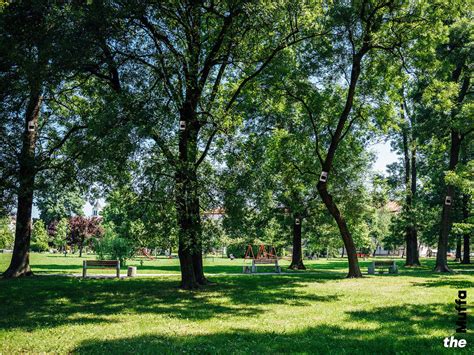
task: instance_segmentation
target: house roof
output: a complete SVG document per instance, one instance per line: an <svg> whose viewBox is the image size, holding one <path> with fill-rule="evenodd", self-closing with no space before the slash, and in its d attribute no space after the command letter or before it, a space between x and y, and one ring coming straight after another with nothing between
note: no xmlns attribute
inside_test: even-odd
<svg viewBox="0 0 474 355"><path fill-rule="evenodd" d="M395 213L401 212L400 211L402 207L398 202L394 201L390 201L385 205L385 209L390 212Z"/></svg>
<svg viewBox="0 0 474 355"><path fill-rule="evenodd" d="M203 215L224 215L225 213L225 212L224 208L219 208L221 207L213 209L203 212Z"/></svg>

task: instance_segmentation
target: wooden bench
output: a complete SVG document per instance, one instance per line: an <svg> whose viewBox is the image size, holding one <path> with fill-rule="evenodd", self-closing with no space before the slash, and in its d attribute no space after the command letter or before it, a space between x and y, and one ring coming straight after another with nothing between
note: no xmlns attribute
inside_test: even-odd
<svg viewBox="0 0 474 355"><path fill-rule="evenodd" d="M381 261L374 261L369 265L368 270L368 274L372 274L371 275L375 274L375 270L381 270L380 273L383 273L383 270L387 269L389 274L390 273L398 273L398 270L397 265L395 260L391 261L385 261L379 260Z"/></svg>
<svg viewBox="0 0 474 355"><path fill-rule="evenodd" d="M116 269L116 277L120 279L120 261L118 260L84 260L83 263L83 277L85 278L87 275L87 269L91 267L94 268L112 269Z"/></svg>
<svg viewBox="0 0 474 355"><path fill-rule="evenodd" d="M272 263L275 267L275 272L280 273L281 273L281 269L279 265L278 264L278 259L276 258L260 258L258 259L252 259L252 265L250 270L248 266L244 266L243 271L245 273L256 273L257 271L257 265L267 264L271 265Z"/></svg>

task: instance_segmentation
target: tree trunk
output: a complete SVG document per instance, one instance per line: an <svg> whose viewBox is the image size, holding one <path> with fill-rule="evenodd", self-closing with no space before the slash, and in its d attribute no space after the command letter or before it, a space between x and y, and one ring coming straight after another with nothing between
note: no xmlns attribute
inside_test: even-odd
<svg viewBox="0 0 474 355"><path fill-rule="evenodd" d="M198 191L197 186L197 177L194 186L194 196L191 209L192 215L192 219L194 223L193 232L194 230L193 239L194 244L193 249L193 265L195 277L197 282L201 285L205 285L209 283L207 279L204 274L203 266L202 251L202 233L200 213L199 209L200 207Z"/></svg>
<svg viewBox="0 0 474 355"><path fill-rule="evenodd" d="M82 257L83 249L84 240L81 240L80 246L79 249L79 257Z"/></svg>
<svg viewBox="0 0 474 355"><path fill-rule="evenodd" d="M195 118L193 106L191 103L186 103L181 112L180 119L185 122L184 129L180 129L179 140L179 158L176 168L176 200L177 216L179 228L179 247L178 252L180 261L182 281L180 286L184 289L194 289L207 283L203 270L201 232L201 227L198 184L196 168L195 164L197 160L198 149L197 144L198 135L200 127L198 122Z"/></svg>
<svg viewBox="0 0 474 355"><path fill-rule="evenodd" d="M463 256L461 264L470 264L470 236L469 234L465 234L463 237Z"/></svg>
<svg viewBox="0 0 474 355"><path fill-rule="evenodd" d="M331 171L338 145L350 128L351 123L345 128L350 113L352 108L357 84L361 69L361 61L363 56L369 49L365 46L353 57L350 83L344 108L339 117L338 123L335 131L331 138L331 142L325 159L322 163L322 170L326 172L328 178ZM362 277L358 262L355 246L351 235L347 227L345 220L341 214L336 204L333 200L327 189L327 177L326 181L318 181L317 188L319 193L326 207L335 220L337 224L346 249L349 265L349 271L347 277L351 278ZM344 134L344 129L346 129Z"/></svg>
<svg viewBox="0 0 474 355"><path fill-rule="evenodd" d="M181 275L181 288L189 290L198 288L198 284L195 277L192 253L193 244L192 242L190 220L187 209L186 192L186 188L185 183L178 177L177 182L176 204L177 216L179 229L178 242L178 254L180 263Z"/></svg>
<svg viewBox="0 0 474 355"><path fill-rule="evenodd" d="M292 261L288 269L295 269L305 270L306 268L304 265L302 255L302 218L299 216L295 216L293 223L293 246Z"/></svg>
<svg viewBox="0 0 474 355"><path fill-rule="evenodd" d="M412 128L408 118L405 118L405 108L402 103L401 110L402 120L407 124L402 131L404 157L405 169L405 189L406 195L405 200L406 228L405 226L406 254L406 259L405 266L418 266L420 265L418 253L417 230L414 217L413 216L413 203L416 193L416 147L414 146L413 137L409 138L408 130Z"/></svg>
<svg viewBox="0 0 474 355"><path fill-rule="evenodd" d="M434 271L439 272L451 272L447 264L448 237L451 229L451 221L450 216L452 207L451 204L446 204L446 196L450 196L451 202L454 203L454 186L450 185L447 185L445 197L442 210L440 232L438 242L438 249ZM454 171L458 162L460 149L463 138L461 133L452 128L451 131L451 136L450 159L448 170L450 171ZM451 113L451 117L455 117L468 91L470 84L470 76L465 74L457 100L458 105L455 106ZM452 81L458 83L464 66L464 61L460 61L452 74Z"/></svg>
<svg viewBox="0 0 474 355"><path fill-rule="evenodd" d="M416 224L416 219L414 215L413 204L414 199L415 200L417 191L417 187L416 183L417 179L416 149L416 146L412 146L411 153L411 208L412 214L410 236L410 242L411 256L408 260L412 266L420 266L419 255L419 249L417 235L418 230Z"/></svg>
<svg viewBox="0 0 474 355"><path fill-rule="evenodd" d="M193 246L192 253L193 267L196 281L200 285L205 285L210 283L204 275L202 250L203 252L202 243L202 230L200 212L200 203L198 183L197 172L194 168L191 173L191 183L190 188L191 190L189 207L188 207L192 224L192 236ZM196 135L196 140L192 142L195 147L195 155L197 158L197 132ZM193 159L193 165L195 160Z"/></svg>
<svg viewBox="0 0 474 355"><path fill-rule="evenodd" d="M466 232L463 236L463 253L462 264L470 264L470 232ZM468 206L469 200L469 196L465 194L464 196L463 194L463 219L465 223L467 223L469 216L469 211Z"/></svg>
<svg viewBox="0 0 474 355"><path fill-rule="evenodd" d="M355 246L351 235L347 227L345 220L341 214L337 206L328 192L326 188L326 184L320 181L317 186L318 190L323 201L329 211L333 217L336 221L346 249L349 265L349 271L347 277L350 278L354 278L363 277L359 267L357 255Z"/></svg>
<svg viewBox="0 0 474 355"><path fill-rule="evenodd" d="M461 260L461 254L462 248L461 237L462 236L458 235L456 237L456 247L455 260L456 262L460 262Z"/></svg>
<svg viewBox="0 0 474 355"><path fill-rule="evenodd" d="M15 241L12 258L8 269L4 272L3 277L8 278L33 275L29 264L29 252L31 237L31 223L34 188L34 182L36 173L35 160L35 149L37 137L38 118L42 99L39 90L32 90L26 110L22 149L19 161L19 179L18 201L16 217ZM31 132L28 128L29 121L33 123L35 128Z"/></svg>
<svg viewBox="0 0 474 355"><path fill-rule="evenodd" d="M438 241L438 247L436 260L436 264L434 270L438 272L451 272L447 264L448 238L451 227L451 220L450 216L453 202L454 202L454 185L447 185L446 193L444 197L441 219L441 228ZM454 171L458 162L460 149L462 138L458 132L451 130L451 142L450 157L449 170ZM448 195L452 202L446 205L446 199Z"/></svg>

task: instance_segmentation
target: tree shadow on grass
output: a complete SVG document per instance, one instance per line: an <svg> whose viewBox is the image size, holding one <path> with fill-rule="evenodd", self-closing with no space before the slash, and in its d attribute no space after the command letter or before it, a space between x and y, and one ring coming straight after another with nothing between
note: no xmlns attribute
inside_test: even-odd
<svg viewBox="0 0 474 355"><path fill-rule="evenodd" d="M444 279L440 279L430 280L426 282L420 282L414 283L412 284L416 286L427 287L441 287L448 286L448 287L461 290L474 289L474 282L465 280L461 280L442 278ZM458 295L453 292L453 299Z"/></svg>
<svg viewBox="0 0 474 355"><path fill-rule="evenodd" d="M348 312L349 320L369 322L371 329L357 328L340 324L323 324L290 332L276 328L271 331L256 331L252 329L237 329L209 334L165 336L161 334L146 334L134 337L104 340L92 339L85 341L72 351L80 354L119 353L136 353L138 348L140 353L188 353L211 354L236 353L283 353L354 354L385 354L416 353L436 354L451 353L471 353L472 349L447 349L443 347L443 337L432 337L431 332L441 329L446 332L446 336L452 335L454 331L448 317L452 312L448 312L447 306L439 304L429 305L403 305L395 307L381 307L368 311ZM474 339L472 334L466 335L461 338L469 339L468 344Z"/></svg>
<svg viewBox="0 0 474 355"><path fill-rule="evenodd" d="M46 264L31 264L32 268L35 273L49 273L54 272L59 273L78 272L82 272L82 265ZM127 266L137 266L137 272L146 274L149 273L180 273L180 265L148 265L150 264L138 265L140 264L135 262L125 266L120 267L123 271L127 270ZM214 274L238 274L242 273L242 265L204 265L204 269L205 273ZM286 273L297 274L313 273L317 272L334 274L345 275L346 270L333 270L335 267L309 268L305 271L298 271L288 270L284 267L282 267L282 271ZM268 266L258 266L258 272L275 272L274 266ZM96 269L100 271L104 269ZM347 264L345 266L347 269Z"/></svg>
<svg viewBox="0 0 474 355"><path fill-rule="evenodd" d="M318 302L332 302L337 296L320 296L306 293L305 283L315 281L310 278L292 276L274 278L252 277L244 279L240 277L229 277L221 284L206 287L197 292L182 291L177 289L177 279L158 279L98 280L57 277L35 277L16 280L1 280L0 304L5 305L0 308L0 329L22 328L27 330L39 328L49 328L76 322L85 323L109 322L108 317L119 313L167 315L167 317L193 320L203 320L217 317L222 318L240 316L251 316L257 313L266 305L282 304L301 305Z"/></svg>

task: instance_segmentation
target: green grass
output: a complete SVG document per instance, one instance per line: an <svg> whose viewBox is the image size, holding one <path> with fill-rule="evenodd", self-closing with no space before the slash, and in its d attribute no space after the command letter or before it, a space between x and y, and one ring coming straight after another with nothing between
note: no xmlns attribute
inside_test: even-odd
<svg viewBox="0 0 474 355"><path fill-rule="evenodd" d="M228 274L241 272L242 260L207 259L206 270L217 284L195 292L182 291L177 288L179 276L126 279L86 279L52 276L0 281L0 353L8 354L16 352L103 353L273 353L373 354L384 353L472 353L474 338L472 331L460 337L468 340L468 348L455 350L443 348L443 337L454 335L456 316L454 304L458 289L468 290L468 303L474 304L474 266L466 266L454 275L431 274L432 260L423 260L424 267L417 269L401 269L398 275L377 275L355 280L344 278L347 265L343 259L308 261L309 271L285 275L252 275L236 276ZM81 258L33 254L31 260L35 274L80 272ZM159 259L155 261L146 261L142 267L136 262L141 273L175 273L180 271L176 260ZM0 255L0 272L6 268L10 255ZM468 320L468 328L474 325L472 312ZM365 272L368 261L362 263Z"/></svg>

